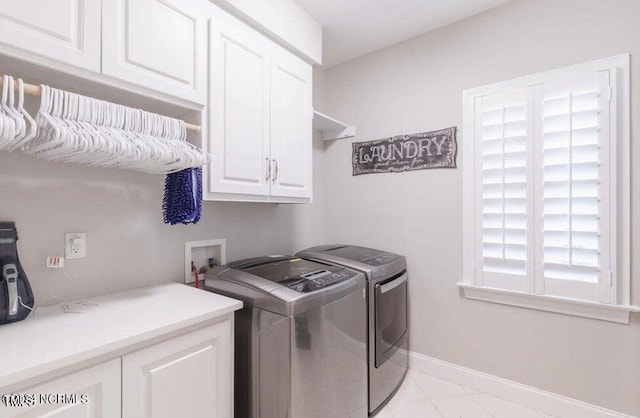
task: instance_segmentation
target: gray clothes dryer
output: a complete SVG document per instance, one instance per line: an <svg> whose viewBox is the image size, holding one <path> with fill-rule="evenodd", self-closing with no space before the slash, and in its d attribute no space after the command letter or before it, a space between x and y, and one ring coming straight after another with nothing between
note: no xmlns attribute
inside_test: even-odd
<svg viewBox="0 0 640 418"><path fill-rule="evenodd" d="M338 265L363 272L367 279L367 299L368 305L367 330L368 368L368 410L370 415L375 414L388 402L400 386L406 374L408 366L408 341L409 337L408 326L407 295L408 274L406 268L406 260L404 256L364 247L334 244L309 248L296 254L301 258Z"/></svg>
<svg viewBox="0 0 640 418"><path fill-rule="evenodd" d="M275 418L348 417L367 416L367 374L365 277L362 273L339 266L284 256L268 256L238 261L212 269L206 274L205 289L244 301L243 308L235 313L235 417Z"/></svg>

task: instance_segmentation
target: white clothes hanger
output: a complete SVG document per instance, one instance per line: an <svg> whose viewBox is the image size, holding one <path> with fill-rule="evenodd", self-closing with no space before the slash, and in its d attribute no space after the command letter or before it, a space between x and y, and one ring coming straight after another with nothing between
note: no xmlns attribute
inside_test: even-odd
<svg viewBox="0 0 640 418"><path fill-rule="evenodd" d="M13 77L7 75L8 79L8 97L7 110L8 116L12 118L15 122L15 134L13 139L8 145L7 149L10 149L16 141L20 141L25 137L26 133L26 124L23 117L17 110L15 106L15 85Z"/></svg>
<svg viewBox="0 0 640 418"><path fill-rule="evenodd" d="M28 121L28 132L25 125L25 136L20 140L15 141L13 145L7 149L11 151L22 148L30 141L34 138L37 132L37 125L35 121L26 110L24 107L24 83L22 79L17 79L18 87L18 106L17 110L24 119L26 124Z"/></svg>
<svg viewBox="0 0 640 418"><path fill-rule="evenodd" d="M9 81L8 76L4 75L3 80L2 97L0 103L0 109L2 117L2 132L0 136L3 140L0 144L0 150L8 146L14 138L16 130L15 121L10 115L7 104L8 89L9 85Z"/></svg>
<svg viewBox="0 0 640 418"><path fill-rule="evenodd" d="M5 138L13 127L18 134L12 145L12 149L20 148L43 159L95 166L112 167L137 170L150 173L169 173L192 167L197 167L210 162L210 156L187 141L187 125L184 121L48 87L41 85L41 105L35 119L27 118L23 106L23 94L21 80L19 80L18 108L14 107L14 98L10 94L8 105L5 90L10 81L3 84L3 96L0 102L0 138Z"/></svg>

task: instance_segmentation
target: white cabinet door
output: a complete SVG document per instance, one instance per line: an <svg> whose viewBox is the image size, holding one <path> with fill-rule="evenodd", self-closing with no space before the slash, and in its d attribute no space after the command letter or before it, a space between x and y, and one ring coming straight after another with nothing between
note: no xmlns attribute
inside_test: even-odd
<svg viewBox="0 0 640 418"><path fill-rule="evenodd" d="M312 70L311 66L277 45L273 45L272 59L271 84L271 154L273 169L271 196L286 197L311 198L312 193L312 121L313 117L312 102Z"/></svg>
<svg viewBox="0 0 640 418"><path fill-rule="evenodd" d="M122 410L123 418L174 418L178 417L201 418L228 418L232 416L232 355L231 351L232 319L183 335L124 356L122 360L122 385L123 395Z"/></svg>
<svg viewBox="0 0 640 418"><path fill-rule="evenodd" d="M78 67L96 72L100 72L100 38L101 0L21 0L17 1L2 1L0 12L0 49L11 54L17 48L35 54Z"/></svg>
<svg viewBox="0 0 640 418"><path fill-rule="evenodd" d="M0 402L0 417L43 418L115 418L121 417L121 360L119 358L54 380L44 384L18 391L15 393L33 397L33 406L11 406L24 401L17 396L5 398L9 405L4 402Z"/></svg>
<svg viewBox="0 0 640 418"><path fill-rule="evenodd" d="M209 192L258 195L268 196L270 188L269 153L269 120L270 116L269 89L269 64L270 42L256 31L224 12L220 11L212 18L211 29L210 125L209 147L213 157L210 167Z"/></svg>
<svg viewBox="0 0 640 418"><path fill-rule="evenodd" d="M104 0L102 6L103 19L102 24L102 72L111 77L201 104L206 104L207 60L207 17L193 0Z"/></svg>

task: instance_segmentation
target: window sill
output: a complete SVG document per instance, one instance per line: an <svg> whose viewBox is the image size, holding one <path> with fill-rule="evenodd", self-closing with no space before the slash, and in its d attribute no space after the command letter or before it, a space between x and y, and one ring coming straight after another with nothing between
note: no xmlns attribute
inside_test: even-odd
<svg viewBox="0 0 640 418"><path fill-rule="evenodd" d="M509 290L481 287L464 283L457 283L458 287L462 289L465 297L469 299L478 300L552 312L589 318L625 324L629 324L630 312L640 312L640 307L633 305L610 305L587 301L544 295L535 295Z"/></svg>

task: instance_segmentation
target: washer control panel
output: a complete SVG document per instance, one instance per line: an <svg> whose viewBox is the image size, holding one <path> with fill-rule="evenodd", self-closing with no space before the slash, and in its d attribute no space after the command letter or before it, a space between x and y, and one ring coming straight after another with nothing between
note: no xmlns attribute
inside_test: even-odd
<svg viewBox="0 0 640 418"><path fill-rule="evenodd" d="M332 272L327 270L320 270L308 273L299 276L299 279L289 285L288 287L293 290L303 293L311 292L325 288L349 279L356 275L357 273L346 270L341 270L336 272Z"/></svg>

